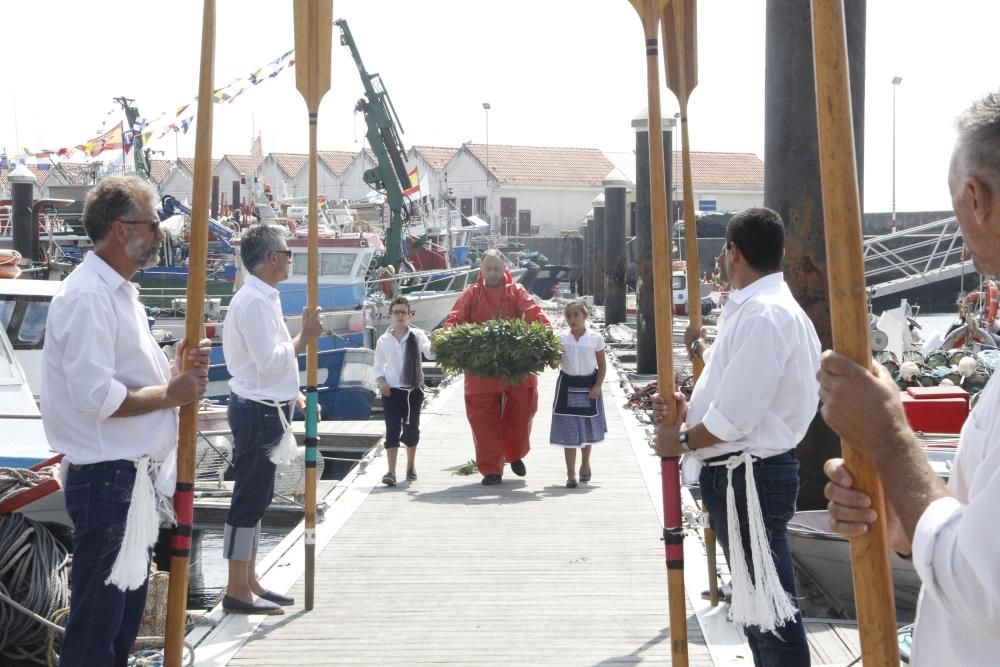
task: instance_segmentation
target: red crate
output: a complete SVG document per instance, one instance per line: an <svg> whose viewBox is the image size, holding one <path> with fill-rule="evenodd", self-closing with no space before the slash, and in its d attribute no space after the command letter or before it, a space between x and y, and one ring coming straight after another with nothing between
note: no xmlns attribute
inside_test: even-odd
<svg viewBox="0 0 1000 667"><path fill-rule="evenodd" d="M907 393L903 393L902 398L904 410L912 430L928 433L948 433L955 434L959 433L969 413L968 397L938 398L921 397L917 398Z"/></svg>

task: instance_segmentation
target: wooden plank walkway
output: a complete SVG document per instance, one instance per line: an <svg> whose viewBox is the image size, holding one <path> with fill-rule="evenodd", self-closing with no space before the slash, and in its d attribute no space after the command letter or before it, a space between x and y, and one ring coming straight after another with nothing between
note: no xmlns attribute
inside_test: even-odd
<svg viewBox="0 0 1000 667"><path fill-rule="evenodd" d="M540 407L533 429L534 450L526 459L529 474L522 480L508 472L502 485L484 488L477 477L458 477L451 472L474 455L459 382L444 389L427 410L417 462L420 481L390 489L377 484L384 471L384 457L378 457L356 481L372 489L317 556L316 609L303 611L301 577L291 590L300 602L282 617L267 617L255 631L250 619L226 619L198 648L198 664L265 665L411 664L552 664L599 665L649 663L669 664L670 648L660 524L619 410L624 398L613 372L604 388L610 431L605 442L595 446L592 483L566 490L562 451L547 445L555 372L550 372L540 382ZM713 665L692 612L688 626L690 665ZM231 649L246 641L230 659Z"/></svg>

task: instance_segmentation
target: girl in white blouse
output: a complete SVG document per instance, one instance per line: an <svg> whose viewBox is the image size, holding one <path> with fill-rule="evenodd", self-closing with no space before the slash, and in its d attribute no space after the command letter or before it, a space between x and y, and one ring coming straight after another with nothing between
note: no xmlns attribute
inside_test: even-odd
<svg viewBox="0 0 1000 667"><path fill-rule="evenodd" d="M576 450L583 450L578 481L589 482L592 476L590 461L592 443L603 441L607 428L601 390L606 371L606 364L603 337L587 328L588 309L584 302L575 299L566 305L564 315L569 331L562 334L560 340L562 349L561 370L556 391L550 435L551 445L564 448L567 471L567 488L578 487L576 467Z"/></svg>

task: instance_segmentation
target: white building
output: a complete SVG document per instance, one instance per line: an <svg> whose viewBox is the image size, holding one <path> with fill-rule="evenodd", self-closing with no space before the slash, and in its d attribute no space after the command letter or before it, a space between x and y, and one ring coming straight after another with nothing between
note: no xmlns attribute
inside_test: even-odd
<svg viewBox="0 0 1000 667"><path fill-rule="evenodd" d="M421 187L420 197L431 197L431 206L439 206L447 193L448 187L445 178L445 168L450 160L454 157L459 149L450 147L412 146L408 152L406 164L408 170L416 168Z"/></svg>
<svg viewBox="0 0 1000 667"><path fill-rule="evenodd" d="M486 145L469 143L462 146L444 169L448 189L464 215L476 214L489 220L495 232L505 235L529 236L533 235L558 236L561 232L575 227L591 207L591 201L601 190L602 181L615 166L599 149L531 147L490 144Z"/></svg>

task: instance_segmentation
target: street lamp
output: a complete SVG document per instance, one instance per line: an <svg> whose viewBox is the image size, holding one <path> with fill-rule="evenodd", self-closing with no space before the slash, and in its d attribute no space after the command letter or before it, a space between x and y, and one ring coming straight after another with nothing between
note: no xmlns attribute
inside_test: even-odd
<svg viewBox="0 0 1000 667"><path fill-rule="evenodd" d="M896 91L903 78L898 76L894 76L891 82L893 87L892 104L892 203L891 232L896 232Z"/></svg>
<svg viewBox="0 0 1000 667"><path fill-rule="evenodd" d="M492 106L487 102L483 102L481 107L485 110L486 124L486 201L486 210L487 220L492 227L492 223L490 215L489 179L489 112Z"/></svg>

